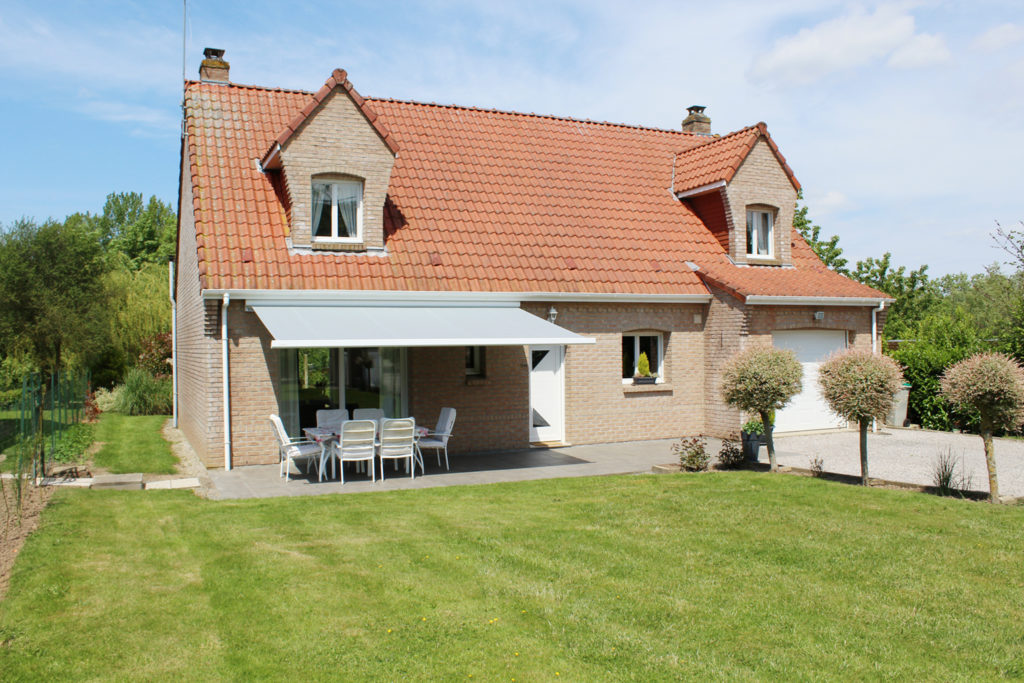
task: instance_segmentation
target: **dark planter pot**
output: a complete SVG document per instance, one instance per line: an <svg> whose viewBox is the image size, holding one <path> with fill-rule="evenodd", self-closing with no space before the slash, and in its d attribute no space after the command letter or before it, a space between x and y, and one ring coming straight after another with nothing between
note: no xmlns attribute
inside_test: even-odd
<svg viewBox="0 0 1024 683"><path fill-rule="evenodd" d="M650 384L652 385L656 383L657 378L652 376L653 377L633 377L633 384L646 385Z"/></svg>
<svg viewBox="0 0 1024 683"><path fill-rule="evenodd" d="M760 434L741 432L742 452L745 458L753 462L757 461L760 447L765 441L764 436Z"/></svg>

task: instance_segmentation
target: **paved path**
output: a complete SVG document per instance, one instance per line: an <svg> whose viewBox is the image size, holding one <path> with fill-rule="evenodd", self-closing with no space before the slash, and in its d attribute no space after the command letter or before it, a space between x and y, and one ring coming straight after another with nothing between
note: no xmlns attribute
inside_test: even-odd
<svg viewBox="0 0 1024 683"><path fill-rule="evenodd" d="M988 476L982 441L978 435L887 428L877 433L869 433L868 442L869 476L878 478L920 485L933 485L935 461L946 449L952 452L958 464L957 470L970 478L970 489L988 492ZM808 468L811 457L822 456L825 471L860 476L859 435L855 430L796 436L778 436L775 440L779 465ZM995 439L995 450L1001 496L1024 497L1024 439ZM759 452L761 462L767 462L767 450L763 446Z"/></svg>
<svg viewBox="0 0 1024 683"><path fill-rule="evenodd" d="M331 493L350 493L469 484L478 484L566 477L650 472L653 466L677 461L670 451L673 440L648 441L538 449L477 455L451 456L451 472L438 468L436 459L430 451L424 454L428 474L411 479L405 472L395 472L389 464L385 481L372 482L364 475L355 475L343 485L336 481L318 483L315 476L299 475L287 483L279 475L279 465L238 467L231 471L211 470L209 474L213 485L209 497L219 499L311 495ZM719 441L711 439L708 444L708 453L716 454L720 446Z"/></svg>

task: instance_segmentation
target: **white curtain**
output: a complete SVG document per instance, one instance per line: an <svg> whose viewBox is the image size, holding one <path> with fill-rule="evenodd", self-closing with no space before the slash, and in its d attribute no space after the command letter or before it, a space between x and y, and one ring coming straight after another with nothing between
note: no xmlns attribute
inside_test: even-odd
<svg viewBox="0 0 1024 683"><path fill-rule="evenodd" d="M335 185L339 221L338 230L338 237L356 237L358 233L358 210L362 195L362 184L357 182L348 182Z"/></svg>
<svg viewBox="0 0 1024 683"><path fill-rule="evenodd" d="M760 212L754 215L759 216L758 227L758 255L766 255L770 254L769 241L771 230L771 219L769 214L765 212Z"/></svg>
<svg viewBox="0 0 1024 683"><path fill-rule="evenodd" d="M331 186L323 183L314 183L312 186L312 234L317 237L325 202L330 207L330 198Z"/></svg>

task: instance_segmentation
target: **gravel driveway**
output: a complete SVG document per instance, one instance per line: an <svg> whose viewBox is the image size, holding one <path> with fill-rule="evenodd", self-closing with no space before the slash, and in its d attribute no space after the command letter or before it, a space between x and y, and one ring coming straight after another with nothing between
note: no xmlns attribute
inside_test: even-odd
<svg viewBox="0 0 1024 683"><path fill-rule="evenodd" d="M933 485L935 463L939 455L948 449L954 454L958 464L957 473L970 477L970 489L988 492L988 478L982 440L979 436L920 430L886 428L868 435L868 453L869 475L876 478L921 485ZM775 441L779 465L808 468L812 456L822 456L825 471L860 476L859 435L855 430L825 433L788 436L776 436ZM1024 439L994 439L1000 492L1002 496L1024 497ZM767 449L762 447L759 455L762 462L767 462Z"/></svg>

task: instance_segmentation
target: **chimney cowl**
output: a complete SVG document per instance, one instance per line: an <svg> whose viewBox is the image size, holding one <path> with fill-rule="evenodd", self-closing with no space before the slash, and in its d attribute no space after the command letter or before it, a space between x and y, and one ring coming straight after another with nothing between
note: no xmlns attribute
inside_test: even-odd
<svg viewBox="0 0 1024 683"><path fill-rule="evenodd" d="M710 126L711 120L703 111L707 108L702 105L692 105L687 108L688 114L682 123L682 130L685 132L706 135L711 135L711 130Z"/></svg>
<svg viewBox="0 0 1024 683"><path fill-rule="evenodd" d="M229 74L230 64L222 58L226 50L206 47L203 52L204 58L200 65L199 72L200 80L204 82L223 83L229 83Z"/></svg>

